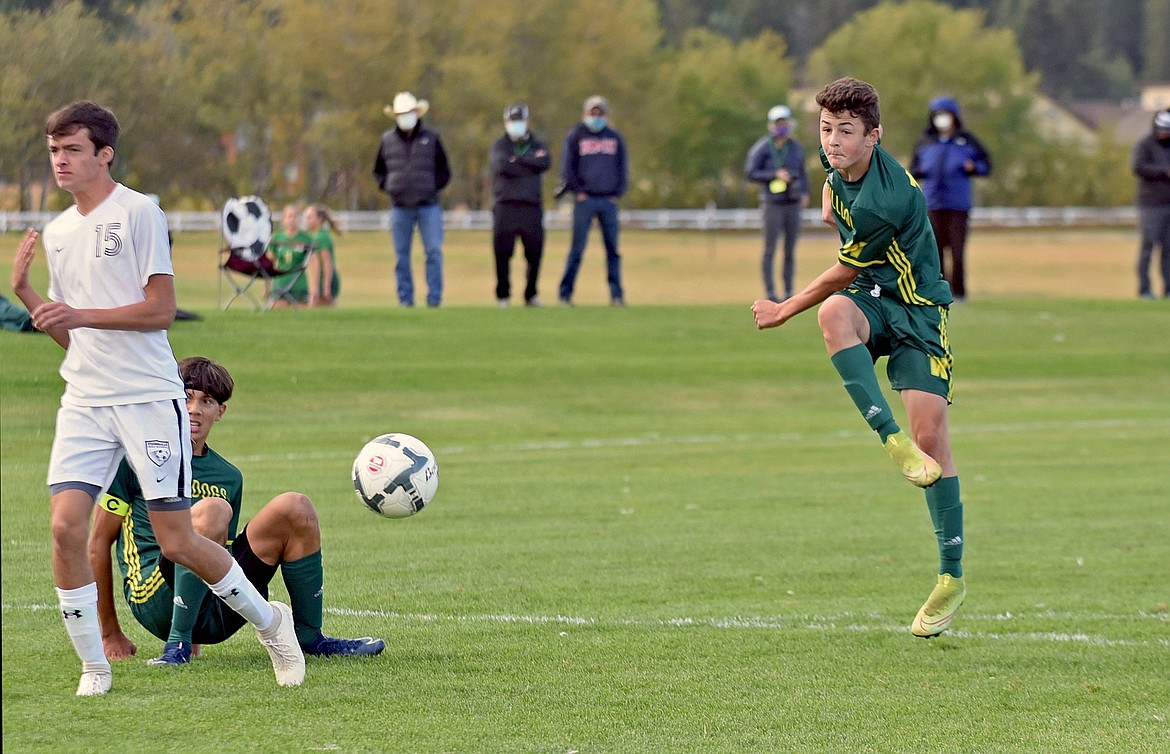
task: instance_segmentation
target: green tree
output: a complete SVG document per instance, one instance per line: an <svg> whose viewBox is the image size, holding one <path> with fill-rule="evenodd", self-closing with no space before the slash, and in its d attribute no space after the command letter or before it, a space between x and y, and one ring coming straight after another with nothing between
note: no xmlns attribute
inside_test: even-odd
<svg viewBox="0 0 1170 754"><path fill-rule="evenodd" d="M737 44L724 37L702 29L689 32L668 68L665 109L669 114L664 144L652 169L659 177L655 185L658 194L651 200L658 206L703 206L711 200L722 206L742 206L746 198L742 167L748 147L763 133L768 108L787 99L792 79L792 64L786 59L784 41L771 31Z"/></svg>
<svg viewBox="0 0 1170 754"><path fill-rule="evenodd" d="M978 183L986 202L998 205L1116 203L1127 163L1107 134L1092 144L1070 141L1039 129L1034 113L1038 103L1037 76L1024 71L1021 54L1012 31L985 28L983 12L956 11L937 3L915 0L903 4L886 3L862 14L826 40L810 59L810 74L823 83L848 74L872 82L882 96L883 145L907 164L925 124L928 99L939 94L951 94L961 102L964 123L986 144L996 166L991 178Z"/></svg>
<svg viewBox="0 0 1170 754"><path fill-rule="evenodd" d="M0 177L15 182L18 188L20 208L57 206L66 199L53 193L43 126L48 115L65 104L80 99L92 99L111 107L117 103L115 95L130 72L116 45L92 43L110 37L107 25L78 2L67 2L44 12L20 11L0 16ZM116 176L122 175L128 165L120 146L113 168Z"/></svg>

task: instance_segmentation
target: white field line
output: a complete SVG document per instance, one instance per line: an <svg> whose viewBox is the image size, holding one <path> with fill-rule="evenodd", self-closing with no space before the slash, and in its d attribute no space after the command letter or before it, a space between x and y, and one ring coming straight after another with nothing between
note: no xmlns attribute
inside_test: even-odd
<svg viewBox="0 0 1170 754"><path fill-rule="evenodd" d="M589 450L651 446L722 444L788 443L836 441L868 438L873 434L867 428L819 433L804 433L796 432L753 434L749 433L681 435L673 436L650 433L634 437L552 440L477 446L457 446L435 447L435 454L440 457L466 453L512 453ZM1030 422L951 426L950 433L967 435L1038 432L1095 431L1113 429L1138 429L1170 427L1170 419L1111 419L1072 421ZM309 453L233 455L233 461L253 463L279 461L323 460L348 458L353 455L347 450Z"/></svg>
<svg viewBox="0 0 1170 754"><path fill-rule="evenodd" d="M831 631L903 633L909 628L879 613L796 614L786 616L679 617L662 619L601 619L583 616L493 614L449 615L328 607L323 612L335 616L376 618L403 623L487 624L576 627L626 627L671 629L684 628L706 628L720 630L809 631ZM963 629L949 631L947 635L956 638L1033 643L1065 643L1107 647L1127 647L1170 646L1170 637L1148 640L1119 639L1081 632L1033 631L1009 632ZM1033 613L965 614L960 617L974 623L1051 620L1083 625L1090 622L1148 620L1170 623L1170 616L1164 613L1139 613L1135 615L1114 615L1079 612L1038 611ZM56 611L59 606L41 603L18 605L4 603L3 611Z"/></svg>
<svg viewBox="0 0 1170 754"><path fill-rule="evenodd" d="M843 613L823 616L807 615L752 617L681 617L665 619L600 619L567 615L544 616L498 614L464 615L413 614L378 610L357 610L342 608L325 608L327 614L355 617L374 617L403 622L442 623L485 623L587 627L622 626L652 628L709 628L718 629L838 631L908 633L908 626L892 623L888 617L876 613L862 614ZM1170 646L1170 637L1152 641L1117 639L1078 632L1074 633L1029 631L1017 633L952 630L948 634L953 637L1003 641L1086 644L1095 646L1120 647ZM1112 616L1081 613L1063 615L1072 622L1111 620L1132 620L1133 616ZM1024 615L1000 614L995 616L963 615L965 619L978 622L988 620L1026 620ZM1166 620L1162 614L1141 614L1140 618ZM1038 613L1033 617L1047 619L1058 615L1053 613Z"/></svg>

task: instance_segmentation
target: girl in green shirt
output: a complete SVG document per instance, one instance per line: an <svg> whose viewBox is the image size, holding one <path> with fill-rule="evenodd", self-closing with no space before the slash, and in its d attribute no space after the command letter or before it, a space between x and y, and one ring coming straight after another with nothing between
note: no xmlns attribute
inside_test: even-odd
<svg viewBox="0 0 1170 754"><path fill-rule="evenodd" d="M340 289L340 279L335 259L333 240L329 229L341 236L341 231L331 216L329 209L323 205L315 204L307 207L304 213L305 224L311 241L310 253L315 256L309 265L309 306L332 306L336 304Z"/></svg>

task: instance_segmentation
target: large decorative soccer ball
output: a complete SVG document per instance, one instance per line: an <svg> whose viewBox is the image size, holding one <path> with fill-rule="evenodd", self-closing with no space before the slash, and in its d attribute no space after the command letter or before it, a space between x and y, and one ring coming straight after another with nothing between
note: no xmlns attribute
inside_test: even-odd
<svg viewBox="0 0 1170 754"><path fill-rule="evenodd" d="M222 228L225 241L237 256L249 262L255 262L263 255L271 238L272 230L272 222L270 210L264 202L256 195L230 199L225 204L222 215Z"/></svg>
<svg viewBox="0 0 1170 754"><path fill-rule="evenodd" d="M438 487L438 467L433 453L423 442L413 436L401 433L389 433L376 437L365 445L354 461L352 477L357 496L371 511L390 518L404 518L419 512L433 497Z"/></svg>

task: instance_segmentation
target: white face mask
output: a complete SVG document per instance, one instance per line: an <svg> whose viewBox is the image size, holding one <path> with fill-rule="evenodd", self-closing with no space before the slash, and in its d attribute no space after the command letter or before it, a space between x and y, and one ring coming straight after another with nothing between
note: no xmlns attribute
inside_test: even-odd
<svg viewBox="0 0 1170 754"><path fill-rule="evenodd" d="M953 127L954 123L953 115L947 112L941 112L934 115L931 122L938 131L943 132L949 131Z"/></svg>
<svg viewBox="0 0 1170 754"><path fill-rule="evenodd" d="M526 134L528 130L526 121L506 121L505 128L507 134L512 140L517 141L523 138Z"/></svg>
<svg viewBox="0 0 1170 754"><path fill-rule="evenodd" d="M418 124L418 115L414 112L407 112L396 116L396 121L398 128L404 131L411 131Z"/></svg>

